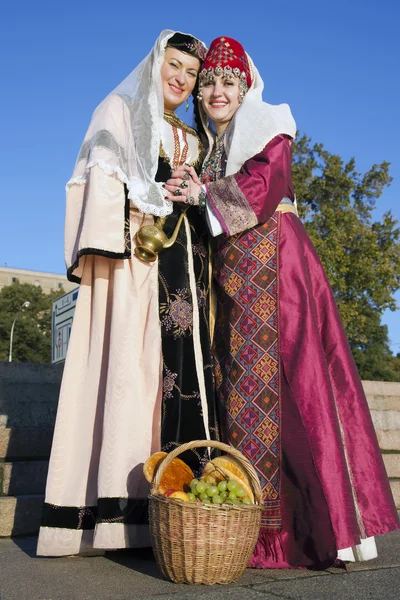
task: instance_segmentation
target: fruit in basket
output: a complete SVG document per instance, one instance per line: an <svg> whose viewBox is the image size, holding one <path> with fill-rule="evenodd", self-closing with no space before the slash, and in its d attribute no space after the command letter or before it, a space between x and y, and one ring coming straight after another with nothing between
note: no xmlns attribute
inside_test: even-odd
<svg viewBox="0 0 400 600"><path fill-rule="evenodd" d="M208 486L206 482L204 481L198 481L196 485L194 487L195 491L199 494L205 493Z"/></svg>
<svg viewBox="0 0 400 600"><path fill-rule="evenodd" d="M188 487L194 476L193 472L187 464L176 456L170 463L162 476L159 486L159 493L162 494L172 489L178 491L184 492ZM143 471L147 481L152 482L155 474L161 463L168 453L163 452L157 452L148 458L143 467Z"/></svg>
<svg viewBox="0 0 400 600"><path fill-rule="evenodd" d="M241 504L246 505L253 504L253 501L246 495L246 491L240 487L236 480L230 479L221 480L217 486L209 483L204 480L193 479L190 483L190 487L192 491L188 496L190 501L200 502L204 504L213 504L218 505L222 504L235 505Z"/></svg>
<svg viewBox="0 0 400 600"><path fill-rule="evenodd" d="M218 487L216 486L211 485L207 488L206 492L207 496L212 497L216 495L218 495Z"/></svg>
<svg viewBox="0 0 400 600"><path fill-rule="evenodd" d="M153 483L152 482L154 475L162 461L168 454L165 452L156 452L149 457L144 464L143 468L143 472L146 479L149 483Z"/></svg>
<svg viewBox="0 0 400 600"><path fill-rule="evenodd" d="M243 489L244 493L242 497L248 497L254 504L254 497L249 476L238 460L229 455L224 455L215 458L206 464L202 474L200 480L210 484L224 487L224 482L229 480L231 488L227 487L230 492L235 488L235 482L237 487ZM223 489L219 491L224 491Z"/></svg>
<svg viewBox="0 0 400 600"><path fill-rule="evenodd" d="M190 500L189 495L182 491L176 490L172 490L171 493L168 493L170 490L163 495L171 498L178 499L186 502L190 502Z"/></svg>

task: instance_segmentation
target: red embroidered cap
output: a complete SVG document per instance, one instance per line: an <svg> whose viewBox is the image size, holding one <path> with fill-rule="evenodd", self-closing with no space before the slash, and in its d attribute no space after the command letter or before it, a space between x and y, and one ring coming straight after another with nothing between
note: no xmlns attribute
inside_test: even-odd
<svg viewBox="0 0 400 600"><path fill-rule="evenodd" d="M208 51L207 55L203 64L203 68L200 74L200 81L213 77L216 75L234 76L246 81L248 89L252 83L250 66L243 46L237 41L224 35L213 40Z"/></svg>

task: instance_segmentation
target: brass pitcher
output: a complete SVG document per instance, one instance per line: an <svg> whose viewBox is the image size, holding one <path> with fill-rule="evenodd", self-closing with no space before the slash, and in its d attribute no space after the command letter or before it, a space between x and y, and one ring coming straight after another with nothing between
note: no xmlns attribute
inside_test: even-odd
<svg viewBox="0 0 400 600"><path fill-rule="evenodd" d="M147 262L154 262L161 251L172 246L176 240L185 214L189 207L185 207L182 211L179 217L172 235L169 239L163 230L163 227L167 218L168 217L161 217L157 219L154 224L141 226L135 236L136 242L137 244L134 250L134 254L141 260Z"/></svg>

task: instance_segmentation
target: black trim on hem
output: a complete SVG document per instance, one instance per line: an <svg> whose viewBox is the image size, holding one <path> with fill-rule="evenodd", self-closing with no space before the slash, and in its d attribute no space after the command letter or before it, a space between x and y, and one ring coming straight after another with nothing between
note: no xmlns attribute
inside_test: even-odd
<svg viewBox="0 0 400 600"><path fill-rule="evenodd" d="M148 525L148 499L144 499L126 498L116 497L114 498L99 498L97 502L97 506L86 506L78 507L54 505L55 504L44 503L41 525L43 527L59 528L75 530L93 530L97 524L109 524L118 523L128 525Z"/></svg>

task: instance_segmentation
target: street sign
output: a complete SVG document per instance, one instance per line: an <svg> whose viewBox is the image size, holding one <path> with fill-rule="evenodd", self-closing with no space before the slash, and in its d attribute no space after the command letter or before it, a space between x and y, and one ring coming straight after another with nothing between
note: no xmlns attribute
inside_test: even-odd
<svg viewBox="0 0 400 600"><path fill-rule="evenodd" d="M52 363L57 363L65 360L71 331L74 312L79 288L77 288L67 293L60 297L52 303Z"/></svg>

